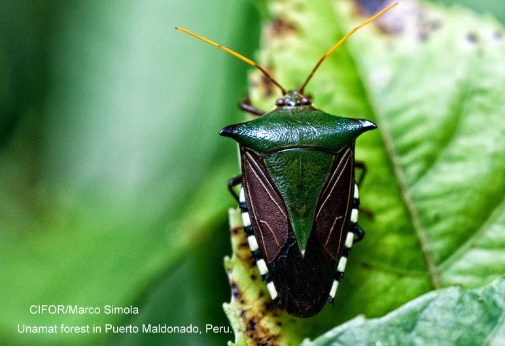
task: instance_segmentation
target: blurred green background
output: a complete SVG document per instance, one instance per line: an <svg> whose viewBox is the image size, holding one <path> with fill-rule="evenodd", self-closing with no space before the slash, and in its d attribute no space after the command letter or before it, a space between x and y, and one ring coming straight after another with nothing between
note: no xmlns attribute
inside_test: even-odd
<svg viewBox="0 0 505 346"><path fill-rule="evenodd" d="M254 58L258 44L264 1L160 1L56 1L2 0L0 4L0 226L0 339L5 343L35 341L102 341L137 344L142 342L220 344L233 339L233 334L107 335L21 335L17 333L17 324L35 325L140 324L198 325L202 330L208 324L228 326L221 304L229 299L229 287L223 267L223 257L231 253L227 223L227 209L235 204L226 187L227 179L239 173L235 144L216 135L223 126L244 119L235 105L247 94L247 65L221 51L174 30L175 25L187 28ZM28 311L32 304L66 304L86 306L139 306L140 315L34 315ZM461 3L483 13L489 12L505 22L505 7L501 1L443 0L445 4Z"/></svg>

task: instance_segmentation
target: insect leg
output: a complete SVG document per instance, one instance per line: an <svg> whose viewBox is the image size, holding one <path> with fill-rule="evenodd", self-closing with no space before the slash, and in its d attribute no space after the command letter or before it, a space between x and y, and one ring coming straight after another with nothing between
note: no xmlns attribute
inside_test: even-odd
<svg viewBox="0 0 505 346"><path fill-rule="evenodd" d="M357 168L361 170L361 172L360 176L356 179L355 178L356 183L355 188L360 187L363 181L367 171L366 165L364 162L360 161L355 161L355 168ZM370 218L373 218L373 212L365 208L361 207L358 210ZM358 241L362 239L363 236L362 236L358 238Z"/></svg>
<svg viewBox="0 0 505 346"><path fill-rule="evenodd" d="M237 201L238 203L239 201L239 197L233 188L234 187L242 183L242 177L241 175L230 179L228 182L228 188L230 192Z"/></svg>
<svg viewBox="0 0 505 346"><path fill-rule="evenodd" d="M249 113L257 116L261 116L265 114L266 112L260 110L252 106L250 101L249 97L245 97L245 99L241 102L238 104L239 108Z"/></svg>
<svg viewBox="0 0 505 346"><path fill-rule="evenodd" d="M356 224L354 229L353 232L356 236L356 237L353 242L355 243L361 241L365 235L365 233L363 229L358 225Z"/></svg>
<svg viewBox="0 0 505 346"><path fill-rule="evenodd" d="M366 174L367 169L365 163L361 161L355 161L355 168L357 168L361 170L361 174L360 175L356 180L358 187L360 187L363 181Z"/></svg>

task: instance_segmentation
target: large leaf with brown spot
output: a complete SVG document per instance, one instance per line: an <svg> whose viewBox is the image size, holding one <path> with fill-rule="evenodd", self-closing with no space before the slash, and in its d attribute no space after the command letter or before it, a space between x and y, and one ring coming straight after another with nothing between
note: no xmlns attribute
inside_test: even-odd
<svg viewBox="0 0 505 346"><path fill-rule="evenodd" d="M360 314L371 318L382 316L417 297L434 290L457 285L467 288L480 287L505 272L505 123L502 118L505 113L505 37L503 27L489 16L478 15L460 7L446 8L427 3L404 1L391 11L353 36L323 64L306 89L317 107L333 114L366 118L378 124L378 130L363 135L357 142L355 157L368 165L367 175L361 190L362 206L373 214L370 218L361 213L360 224L367 233L365 239L355 246L333 307L328 306L316 317L304 321L286 316L279 307L269 309L260 280L251 280L251 271L241 271L248 258L234 258L228 268L239 298L227 306L228 315L244 341L252 332L248 316L274 318L261 327L283 340L299 341L305 337L313 337ZM289 90L298 88L322 55L349 30L379 8L367 2L341 1L277 1L266 3L269 16L264 25L262 47L257 56L259 64L268 69L279 83ZM258 73L251 75L251 96L254 106L269 110L281 93ZM455 319L447 322L457 327L459 322ZM357 3L367 3L369 7L360 7Z"/></svg>

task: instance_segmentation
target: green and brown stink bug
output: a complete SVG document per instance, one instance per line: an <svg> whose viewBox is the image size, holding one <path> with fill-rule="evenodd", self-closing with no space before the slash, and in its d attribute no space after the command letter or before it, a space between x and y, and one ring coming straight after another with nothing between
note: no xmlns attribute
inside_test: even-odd
<svg viewBox="0 0 505 346"><path fill-rule="evenodd" d="M361 239L365 232L357 225L359 200L358 186L361 179L355 179L355 166L354 149L356 138L364 132L375 129L376 125L367 120L330 115L314 107L309 98L303 96L304 89L322 62L353 33L395 6L395 2L349 32L321 58L299 90L288 92L262 68L254 62L227 48L184 29L177 29L224 50L257 68L282 91L283 97L276 101L276 108L266 114L245 103L240 104L243 109L260 117L254 120L227 126L219 134L235 139L240 145L242 175L230 180L229 187L239 202L245 232L260 273L274 301L280 300L288 313L300 317L309 317L319 313L327 300L332 304L339 283L343 275L353 242ZM232 186L242 184L239 197L233 190Z"/></svg>

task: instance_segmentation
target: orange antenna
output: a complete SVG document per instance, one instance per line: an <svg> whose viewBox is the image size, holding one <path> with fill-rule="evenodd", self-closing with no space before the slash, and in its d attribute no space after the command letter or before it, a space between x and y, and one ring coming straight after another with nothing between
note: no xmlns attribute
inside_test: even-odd
<svg viewBox="0 0 505 346"><path fill-rule="evenodd" d="M211 45L221 49L229 53L261 71L265 76L267 78L273 83L280 88L284 96L286 94L286 90L276 81L271 77L269 73L260 66L253 61L245 57L226 47L216 43L203 37L188 30L181 28L177 27L174 29L181 31L197 38Z"/></svg>
<svg viewBox="0 0 505 346"><path fill-rule="evenodd" d="M304 89L316 71L325 59L330 55L344 42L359 29L368 24L383 14L391 9L398 4L398 1L379 12L362 23L353 29L349 32L340 40L327 52L326 52L313 69L308 77L303 84L299 91L300 94L303 94Z"/></svg>

